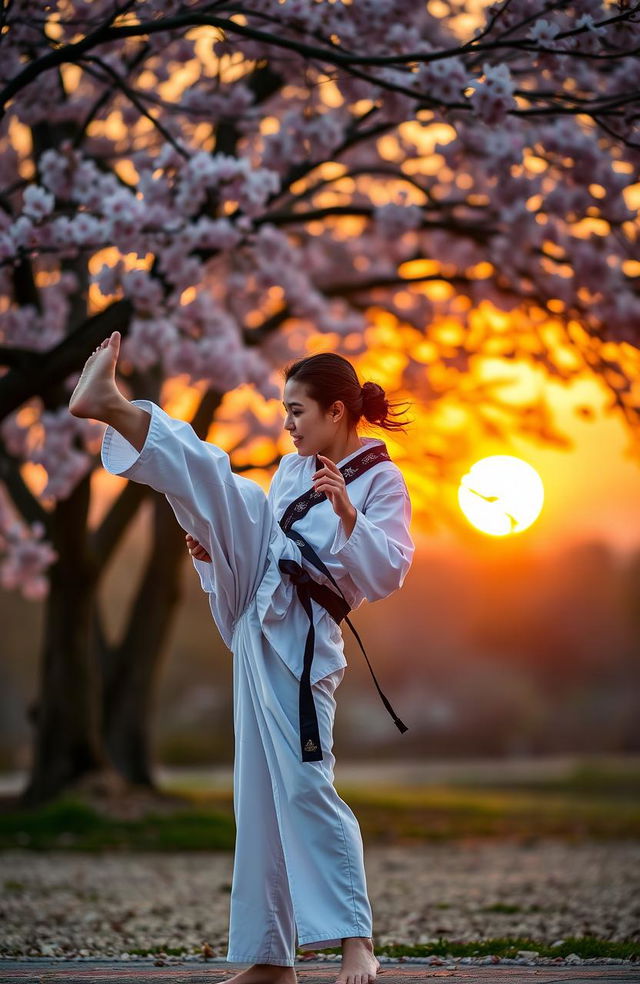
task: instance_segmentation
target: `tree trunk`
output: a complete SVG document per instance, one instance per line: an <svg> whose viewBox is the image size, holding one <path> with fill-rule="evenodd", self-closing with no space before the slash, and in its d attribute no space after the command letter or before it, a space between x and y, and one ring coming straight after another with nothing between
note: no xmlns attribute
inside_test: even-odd
<svg viewBox="0 0 640 984"><path fill-rule="evenodd" d="M88 772L108 767L100 736L100 708L98 672L92 655L91 634L92 616L95 602L96 576L86 548L86 517L89 503L90 479L87 475L68 498L58 503L51 517L51 536L59 558L51 570L50 591L47 602L41 661L39 697L33 711L35 728L34 757L30 780L21 797L22 805L32 806L45 801Z"/></svg>
<svg viewBox="0 0 640 984"><path fill-rule="evenodd" d="M151 766L150 743L153 702L163 654L181 594L180 575L186 551L183 534L164 496L153 494L153 542L143 578L139 587L124 636L120 644L112 649L105 664L104 695L104 731L106 747L115 766L130 782L154 788Z"/></svg>

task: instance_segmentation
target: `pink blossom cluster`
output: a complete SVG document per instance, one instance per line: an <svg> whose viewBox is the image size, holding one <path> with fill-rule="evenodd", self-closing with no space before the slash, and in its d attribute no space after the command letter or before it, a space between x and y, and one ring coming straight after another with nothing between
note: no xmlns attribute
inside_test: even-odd
<svg viewBox="0 0 640 984"><path fill-rule="evenodd" d="M54 411L42 410L37 419L26 424L19 423L17 414L9 415L0 425L0 434L9 453L20 460L30 461L43 467L47 476L47 483L41 493L43 501L53 501L66 498L92 467L92 456L88 450L95 451L95 439L98 431L102 433L103 427L94 421L84 420L73 417L66 406Z"/></svg>
<svg viewBox="0 0 640 984"><path fill-rule="evenodd" d="M128 333L122 344L122 358L140 370L145 370L162 363L163 357L178 341L178 332L173 322L167 318L157 317L134 317L131 322Z"/></svg>
<svg viewBox="0 0 640 984"><path fill-rule="evenodd" d="M472 79L461 58L455 56L421 64L419 68L416 85L420 92L424 94L428 99L449 105L455 102L463 102L463 92Z"/></svg>
<svg viewBox="0 0 640 984"><path fill-rule="evenodd" d="M406 193L399 201L389 202L374 209L374 217L377 228L382 236L390 239L394 239L409 231L417 229L421 224L423 216L422 209L414 204L406 203Z"/></svg>
<svg viewBox="0 0 640 984"><path fill-rule="evenodd" d="M0 585L6 590L19 590L27 600L40 600L48 594L47 570L57 558L57 554L49 542L44 539L44 528L39 524L34 524L30 527L16 523L6 529L0 529L0 551L4 554L0 558Z"/></svg>
<svg viewBox="0 0 640 984"><path fill-rule="evenodd" d="M509 110L515 108L516 104L513 94L514 86L508 66L504 64L494 65L486 63L483 66L483 78L476 80L472 83L473 93L470 100L474 111L481 120L487 124L494 125L504 120Z"/></svg>
<svg viewBox="0 0 640 984"><path fill-rule="evenodd" d="M269 224L264 224L255 234L252 250L256 281L264 290L276 284L283 289L287 305L293 317L307 320L320 332L338 332L345 335L357 325L357 330L362 330L364 325L362 317L354 310L347 319L344 307L339 310L315 285L308 268L305 252L294 248L289 238L284 232Z"/></svg>
<svg viewBox="0 0 640 984"><path fill-rule="evenodd" d="M6 206L0 216L0 346L47 353L88 313L87 287L94 282L106 307L117 297L129 298L133 312L123 346L124 371L153 369L225 391L249 382L267 399L280 394L273 367L303 351L305 337L319 331L347 339L350 353L364 345L370 304L379 304L422 332L449 307L463 325L459 295L506 310L551 307L605 339L636 341L640 301L624 265L634 257L636 214L624 197L640 168L637 110L629 96L640 84L640 23L629 19L602 26L614 9L604 0L578 0L555 6L532 0L488 7L482 41L501 45L482 55L460 48L446 18L411 0L336 0L258 0L242 13L248 27L273 32L270 42L226 32L223 40L210 39L216 55L243 53L249 69L242 78L195 64L199 45L183 31L164 31L92 48L96 61L78 64L75 87L63 92L59 72L48 70L16 93L0 126L0 182ZM9 416L1 428L9 453L46 468L46 500L62 499L95 463L95 428L59 411L39 411L28 428ZM35 24L43 9L34 0L16 0L7 12L0 77L7 82L51 47L45 33ZM113 12L113 0L52 0L45 15L56 18L56 45L86 36ZM442 275L456 287L453 301L433 301L403 284L398 270L407 260L438 259ZM359 64L356 72L296 52L291 45L301 42L380 56L420 55L409 63ZM136 0L130 16L154 20L178 11L205 9L201 0ZM574 98L581 108L593 98L620 102L615 114L594 122L556 109L555 99ZM436 146L438 169L405 122L449 124L452 138ZM32 128L38 137L30 153L11 144L13 120ZM185 67L192 81L171 103L165 98L164 84ZM107 246L116 252L90 276L90 258ZM41 548L41 538L20 533L23 553ZM372 193L372 181L387 185L382 195ZM404 181L414 186L410 197L397 189ZM111 113L123 130L105 126ZM587 236L581 226L602 219ZM382 149L389 135L396 155ZM216 5L220 17L236 9Z"/></svg>
<svg viewBox="0 0 640 984"><path fill-rule="evenodd" d="M159 365L167 376L184 376L189 383L206 381L208 385L224 392L250 381L269 399L276 395L271 377L271 367L256 350L245 346L235 321L221 305L217 304L207 292L201 290L191 302L175 309L171 318L165 316L135 317L123 344L123 359L137 368L143 370Z"/></svg>
<svg viewBox="0 0 640 984"><path fill-rule="evenodd" d="M198 212L205 200L208 191L215 192L221 202L235 202L245 215L254 216L260 213L268 198L279 190L280 182L277 173L267 168L253 168L247 158L237 158L222 154L214 156L202 150L193 155L180 172L175 197L175 206L181 215L192 216Z"/></svg>
<svg viewBox="0 0 640 984"><path fill-rule="evenodd" d="M230 87L221 91L213 88L189 88L183 95L181 101L181 108L191 116L203 117L207 119L229 120L238 121L252 110L254 103L253 95L245 84L241 81Z"/></svg>
<svg viewBox="0 0 640 984"><path fill-rule="evenodd" d="M78 288L78 281L74 273L69 271L61 273L56 281L41 288L39 292L40 310L33 304L7 307L0 311L0 344L8 345L41 352L46 352L58 343L64 336L68 321L71 298Z"/></svg>
<svg viewBox="0 0 640 984"><path fill-rule="evenodd" d="M231 202L247 217L253 217L262 211L269 197L279 190L279 178L272 169L252 167L249 160L197 152L178 170L170 183L165 176L159 177L143 168L138 194L121 187L113 175L101 175L94 163L86 160L70 149L44 152L41 161L41 186L30 186L24 196L22 213L0 232L0 261L16 256L20 251L59 250L62 255L75 255L78 250L95 250L107 245L116 245L122 253L134 252L140 257L163 248L167 255L166 268L182 291L202 277L202 268L188 252L199 249L212 250L233 248L242 236L241 222L231 223L225 216L214 219L197 215L208 193L216 194L219 204ZM55 199L76 207L62 214L53 213ZM175 250L182 250L186 269L179 271L175 261ZM185 218L193 221L186 226Z"/></svg>
<svg viewBox="0 0 640 984"><path fill-rule="evenodd" d="M279 121L279 130L263 138L262 161L269 168L281 174L286 173L292 164L304 161L317 161L330 158L344 138L344 131L347 120L344 114L338 111L319 112L307 118L297 109L284 111Z"/></svg>
<svg viewBox="0 0 640 984"><path fill-rule="evenodd" d="M6 491L0 485L0 587L9 590L19 590L27 600L39 600L47 595L48 589L47 570L57 558L57 554L45 537L45 530L43 524L36 522L29 524L22 522L17 516Z"/></svg>

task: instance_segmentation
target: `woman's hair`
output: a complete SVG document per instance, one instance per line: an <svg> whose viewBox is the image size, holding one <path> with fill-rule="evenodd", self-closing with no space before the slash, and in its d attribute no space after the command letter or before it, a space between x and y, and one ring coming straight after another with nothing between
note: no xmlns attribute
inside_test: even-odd
<svg viewBox="0 0 640 984"><path fill-rule="evenodd" d="M367 381L361 386L354 368L348 360L335 353L320 353L299 360L287 366L284 371L285 381L292 379L305 384L310 398L316 401L326 411L337 399L343 402L347 411L350 424L355 425L363 417L370 423L387 430L405 430L404 425L410 421L392 419L402 415L407 405L389 401L383 388L375 382Z"/></svg>

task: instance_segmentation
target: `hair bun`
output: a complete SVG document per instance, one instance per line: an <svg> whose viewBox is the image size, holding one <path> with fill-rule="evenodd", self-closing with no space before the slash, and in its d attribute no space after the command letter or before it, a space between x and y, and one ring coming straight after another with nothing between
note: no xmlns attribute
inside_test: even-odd
<svg viewBox="0 0 640 984"><path fill-rule="evenodd" d="M376 423L384 420L387 415L389 408L389 404L384 389L378 384L368 380L361 388L363 407L362 412L364 417L372 423Z"/></svg>

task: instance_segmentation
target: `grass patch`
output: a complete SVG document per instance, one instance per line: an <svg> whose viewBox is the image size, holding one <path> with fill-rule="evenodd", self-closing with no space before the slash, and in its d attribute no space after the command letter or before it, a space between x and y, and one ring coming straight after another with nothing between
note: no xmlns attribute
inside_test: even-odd
<svg viewBox="0 0 640 984"><path fill-rule="evenodd" d="M442 938L427 944L406 945L392 944L380 945L374 942L376 954L398 959L405 957L417 957L426 958L430 956L451 957L469 957L480 958L491 955L516 959L519 950L534 950L542 957L565 957L573 953L583 958L613 958L629 960L640 960L640 943L602 940L591 936L581 937L567 937L560 945L555 947L531 938L494 938L477 941L458 942ZM154 945L146 948L128 948L129 953L142 956L163 953L169 955L181 955L191 953L202 953L201 948L178 947L168 948L161 945ZM317 952L340 954L338 947ZM298 951L298 957L302 956L302 951ZM309 956L309 950L304 956Z"/></svg>
<svg viewBox="0 0 640 984"><path fill-rule="evenodd" d="M232 850L234 844L235 828L233 817L228 811L192 809L165 814L148 814L136 820L120 820L105 816L81 801L69 798L62 799L34 810L22 810L0 815L0 849L20 847L38 850L51 850L60 849L93 852L108 850L127 849L145 851Z"/></svg>
<svg viewBox="0 0 640 984"><path fill-rule="evenodd" d="M499 790L507 788L514 791L546 793L559 793L570 796L606 797L607 799L640 801L640 772L635 763L613 762L603 762L586 758L574 767L572 772L564 777L536 777L518 779L510 778L503 782L497 777L491 781L483 784L483 788Z"/></svg>
<svg viewBox="0 0 640 984"><path fill-rule="evenodd" d="M416 844L475 838L516 839L524 842L550 836L575 841L586 839L640 839L640 802L591 793L566 795L556 792L524 792L520 790L431 786L422 788L377 787L373 789L339 787L339 791L357 815L366 844ZM137 819L118 819L104 814L79 798L68 796L34 810L6 811L0 814L0 849L19 847L40 850L100 851L114 849L167 851L232 850L235 832L231 791L181 790L185 805L154 812L153 806Z"/></svg>
<svg viewBox="0 0 640 984"><path fill-rule="evenodd" d="M555 792L534 794L517 790L463 789L431 786L427 788L377 788L371 791L342 788L341 793L357 815L365 840L371 843L414 843L473 837L508 838L559 837L571 840L588 838L603 839L632 839L640 837L640 802L613 800L607 795L566 795Z"/></svg>
<svg viewBox="0 0 640 984"><path fill-rule="evenodd" d="M512 914L523 911L521 907L516 905L505 903L495 903L489 906L483 907L481 911L488 912Z"/></svg>
<svg viewBox="0 0 640 984"><path fill-rule="evenodd" d="M640 943L601 940L595 937L567 937L560 946L554 947L540 941L528 938L495 938L478 941L459 942L442 938L427 944L405 945L375 945L377 955L384 955L397 959L403 956L424 957L435 955L443 957L480 957L492 955L511 958L516 958L519 950L534 950L542 957L552 957L565 956L574 953L583 958L610 957L629 960L640 959ZM337 948L325 952L340 953Z"/></svg>

